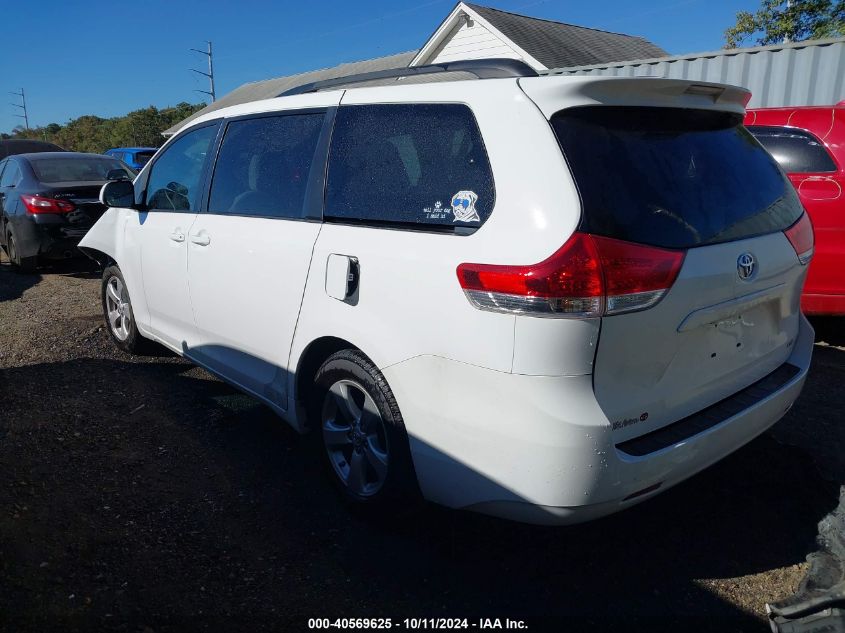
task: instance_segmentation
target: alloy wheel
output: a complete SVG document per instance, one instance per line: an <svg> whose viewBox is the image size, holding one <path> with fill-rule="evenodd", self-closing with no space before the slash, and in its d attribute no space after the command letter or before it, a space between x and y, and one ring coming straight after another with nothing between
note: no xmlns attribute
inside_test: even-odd
<svg viewBox="0 0 845 633"><path fill-rule="evenodd" d="M106 309L108 321L112 332L119 341L126 341L130 335L131 317L130 303L125 295L124 285L118 276L114 276L109 279L106 289Z"/></svg>
<svg viewBox="0 0 845 633"><path fill-rule="evenodd" d="M349 380L339 380L332 385L326 394L322 412L322 430L324 443L331 465L342 483L354 494L363 497L369 497L380 491L387 477L389 458L389 447L383 419L373 399L361 385Z"/></svg>

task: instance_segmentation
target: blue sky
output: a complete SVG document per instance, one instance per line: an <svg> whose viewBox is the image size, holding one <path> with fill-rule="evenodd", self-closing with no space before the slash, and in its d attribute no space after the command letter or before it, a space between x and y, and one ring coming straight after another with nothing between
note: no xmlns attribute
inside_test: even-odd
<svg viewBox="0 0 845 633"><path fill-rule="evenodd" d="M147 0L132 2L92 0L40 0L3 3L4 24L29 26L4 29L0 69L0 88L7 98L0 105L0 131L8 131L21 122L7 92L26 89L31 126L65 122L83 114L111 117L151 105L163 107L183 101L198 102L206 98L193 89L207 89L206 79L187 70L192 67L205 69L205 56L189 52L189 48L204 48L206 39L214 42L217 91L220 96L246 82L264 79L419 48L453 7L456 0L409 0L402 2L383 0L239 0ZM647 3L618 0L579 2L572 0L480 0L476 3L537 17L643 36L674 54L720 49L724 29L733 24L736 11L756 9L760 0L653 0Z"/></svg>

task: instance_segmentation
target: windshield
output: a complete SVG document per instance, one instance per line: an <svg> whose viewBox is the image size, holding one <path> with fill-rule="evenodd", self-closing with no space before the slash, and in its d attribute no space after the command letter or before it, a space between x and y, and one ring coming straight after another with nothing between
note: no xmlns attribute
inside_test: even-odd
<svg viewBox="0 0 845 633"><path fill-rule="evenodd" d="M106 181L108 173L112 170L123 170L129 178L134 178L134 174L120 161L103 157L85 157L74 156L70 157L40 158L29 159L38 181L46 183L92 181Z"/></svg>
<svg viewBox="0 0 845 633"><path fill-rule="evenodd" d="M581 195L583 210L581 230L618 239L670 248L684 248L745 238L786 229L799 218L803 210L795 192L774 160L742 125L740 117L731 113L685 109L634 107L591 106L564 110L552 117L552 123Z"/></svg>

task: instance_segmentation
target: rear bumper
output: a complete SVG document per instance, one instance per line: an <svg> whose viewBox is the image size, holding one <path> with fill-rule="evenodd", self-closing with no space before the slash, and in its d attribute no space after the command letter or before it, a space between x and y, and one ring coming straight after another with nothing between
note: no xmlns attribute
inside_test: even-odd
<svg viewBox="0 0 845 633"><path fill-rule="evenodd" d="M15 224L12 228L15 234L17 247L22 257L37 257L41 259L66 259L72 257L83 256L77 247L82 238L90 228L90 226L70 226L65 223L54 222L50 223L39 223L25 220Z"/></svg>
<svg viewBox="0 0 845 633"><path fill-rule="evenodd" d="M57 239L53 238L42 242L39 257L43 259L57 260L83 257L83 253L77 248L81 238L75 237L73 238L63 238Z"/></svg>
<svg viewBox="0 0 845 633"><path fill-rule="evenodd" d="M803 316L793 351L787 362L798 369L780 388L712 427L651 453L635 457L618 450L612 438L610 423L593 395L592 376L550 377L506 374L430 356L417 357L382 370L394 391L408 431L414 463L424 497L450 507L465 508L508 518L542 524L575 523L603 516L650 498L706 468L764 432L784 415L801 392L810 363L815 332Z"/></svg>

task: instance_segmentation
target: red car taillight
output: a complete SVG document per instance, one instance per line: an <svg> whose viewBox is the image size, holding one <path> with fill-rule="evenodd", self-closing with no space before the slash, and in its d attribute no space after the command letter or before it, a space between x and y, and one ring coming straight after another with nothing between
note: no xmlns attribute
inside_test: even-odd
<svg viewBox="0 0 845 633"><path fill-rule="evenodd" d="M812 258L814 253L814 232L811 220L805 211L799 220L784 232L794 249L801 264L806 266Z"/></svg>
<svg viewBox="0 0 845 633"><path fill-rule="evenodd" d="M562 247L546 260L534 265L516 266L466 263L458 266L457 273L461 285L471 303L481 309L504 312L579 318L603 316L646 309L656 304L673 284L682 266L685 252L652 247L584 233L576 232Z"/></svg>
<svg viewBox="0 0 845 633"><path fill-rule="evenodd" d="M75 205L69 202L46 197L22 194L21 199L26 207L27 213L36 215L39 214L62 214L71 212L75 209Z"/></svg>

